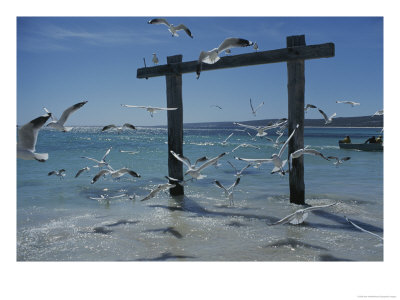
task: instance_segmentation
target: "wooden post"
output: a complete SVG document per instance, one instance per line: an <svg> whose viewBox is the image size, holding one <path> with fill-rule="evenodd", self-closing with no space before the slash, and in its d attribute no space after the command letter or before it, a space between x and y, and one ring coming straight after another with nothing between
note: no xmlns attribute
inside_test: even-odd
<svg viewBox="0 0 400 300"><path fill-rule="evenodd" d="M178 154L183 154L183 116L182 93L182 76L179 72L175 74L169 74L165 76L166 80L167 107L172 108L178 107L178 110L167 111L168 131L168 168L169 176L183 181L183 168L182 163L175 158L170 152L171 150ZM175 188L170 189L170 195L184 195L184 187L178 184ZM167 57L167 64L182 62L182 55L176 55Z"/></svg>
<svg viewBox="0 0 400 300"><path fill-rule="evenodd" d="M304 105L305 83L304 60L299 59L299 60L287 62L288 78L288 130L289 134L293 131L298 123L300 127L296 129L296 132L288 145L288 156L293 152L304 147ZM297 204L305 204L304 166L303 157L302 156L293 160L289 175L290 197L290 202ZM292 36L287 37L287 48L291 48L306 45L304 35Z"/></svg>

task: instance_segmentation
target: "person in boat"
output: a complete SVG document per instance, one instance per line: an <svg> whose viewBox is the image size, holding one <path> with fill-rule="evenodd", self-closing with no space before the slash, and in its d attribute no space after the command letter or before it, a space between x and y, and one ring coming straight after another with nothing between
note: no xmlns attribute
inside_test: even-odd
<svg viewBox="0 0 400 300"><path fill-rule="evenodd" d="M383 142L382 136L380 136L376 139L376 143L382 144Z"/></svg>
<svg viewBox="0 0 400 300"><path fill-rule="evenodd" d="M371 143L376 143L376 139L375 136L370 137L372 138L367 139L364 143L364 144Z"/></svg>
<svg viewBox="0 0 400 300"><path fill-rule="evenodd" d="M339 140L339 143L351 143L351 140L349 136L346 136L343 140Z"/></svg>

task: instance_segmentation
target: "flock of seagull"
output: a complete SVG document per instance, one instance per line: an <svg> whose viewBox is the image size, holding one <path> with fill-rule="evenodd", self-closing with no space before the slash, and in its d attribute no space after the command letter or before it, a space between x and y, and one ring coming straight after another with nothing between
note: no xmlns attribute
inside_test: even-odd
<svg viewBox="0 0 400 300"><path fill-rule="evenodd" d="M273 154L268 158L253 158L233 157L237 160L244 161L248 164L239 171L229 160L230 166L234 169L236 178L232 185L226 187L217 180L212 181L218 187L222 189L230 205L234 206L233 197L234 188L239 184L244 171L251 166L257 168L266 162L274 165L271 174L279 173L282 177L288 172L285 167L288 160L283 160L283 154L289 142L296 133L297 125L288 137L285 142L279 141L288 125L286 117L264 126L255 126L234 122L238 126L243 127L248 134L253 137L246 129L254 130L257 137L264 138L273 143L274 149L282 145L278 152ZM39 131L45 124L50 117L51 121L46 126L58 131L67 132L73 128L64 126L70 115L85 105L89 101L82 101L66 109L58 120L48 109L44 107L46 114L35 119L24 125L18 130L17 157L26 160L36 160L44 163L48 158L48 153L36 153L35 147ZM230 152L224 152L213 158L202 157L196 160L194 164L186 157L181 154L170 151L173 156L188 168L184 174L192 177L187 180L179 180L166 176L168 183L160 184L140 201L145 201L154 197L160 192L174 187L178 184L184 185L188 180L198 180L207 177L200 172L213 165L217 166L220 159ZM202 63L213 64L220 60L220 53L230 53L230 49L236 47L245 47L253 45L254 50L258 51L258 44L245 39L237 38L226 38L218 47L208 51L201 51L198 61L197 79L200 75ZM113 179L117 179L127 174L136 178L142 177L136 172L127 168L113 169L106 159L112 148L110 147L100 160L84 156L82 158L95 162L94 168L100 168L99 172L94 176L91 182L93 184L106 175L110 175ZM301 224L306 218L309 211L331 207L337 203L315 206L299 210L270 225L275 225L288 223L295 224ZM333 156L325 156L320 152L307 146L289 154L289 171L293 160L307 154L320 157L326 160L335 160L334 164L338 166L351 157L340 158ZM183 30L189 37L194 38L191 32L183 23L176 26L168 23L165 19L158 18L149 21L148 24L161 24L167 26L172 36L178 36L177 32ZM142 108L149 112L151 117L157 111L175 110L178 108L166 108L121 104L121 106L129 108ZM102 131L115 129L119 133L125 128L132 130L136 129L134 125L126 123L121 126L111 124L103 127ZM327 124L331 123L335 113L328 117L324 111L312 104L307 104L304 109L305 113L310 109L318 109ZM65 169L49 172L48 176L55 175L62 179L65 175ZM278 138L274 140L267 136L267 130L277 129ZM257 111L265 104L261 102L255 109L250 98L251 113L255 116ZM259 147L249 144L243 143L231 150L231 154L240 147ZM348 104L353 107L361 104L353 101L335 101L339 103ZM90 171L90 166L85 166L76 173L75 178L84 172ZM234 133L232 133L220 144L225 146ZM92 198L100 200L113 198L102 194L100 198ZM157 65L158 59L154 52L152 62ZM372 116L383 115L383 110L377 112ZM138 152L119 150L132 155ZM223 109L219 106L215 105L218 109Z"/></svg>

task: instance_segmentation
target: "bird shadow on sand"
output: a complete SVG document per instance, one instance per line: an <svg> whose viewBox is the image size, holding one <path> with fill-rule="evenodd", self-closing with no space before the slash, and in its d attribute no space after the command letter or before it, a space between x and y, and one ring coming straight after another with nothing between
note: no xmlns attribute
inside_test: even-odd
<svg viewBox="0 0 400 300"><path fill-rule="evenodd" d="M287 238L279 241L268 244L262 247L265 248L275 248L288 246L291 248L296 248L300 247L303 248L319 250L323 250L328 251L328 249L327 248L302 242L292 238Z"/></svg>
<svg viewBox="0 0 400 300"><path fill-rule="evenodd" d="M183 259L181 260L197 258L193 256L181 255L175 255L169 252L164 252L166 253L162 253L160 256L153 258L148 258L150 259L145 258L141 258L136 260L137 261L159 261L174 260L178 260Z"/></svg>
<svg viewBox="0 0 400 300"><path fill-rule="evenodd" d="M161 232L165 234L166 233L172 234L174 236L179 239L183 238L183 235L173 227L165 227L167 228L151 229L143 231L145 232Z"/></svg>

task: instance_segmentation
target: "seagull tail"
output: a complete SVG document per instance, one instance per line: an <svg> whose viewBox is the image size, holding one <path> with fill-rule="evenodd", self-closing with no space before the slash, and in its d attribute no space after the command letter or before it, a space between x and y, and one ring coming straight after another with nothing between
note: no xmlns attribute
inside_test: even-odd
<svg viewBox="0 0 400 300"><path fill-rule="evenodd" d="M45 162L48 158L48 153L34 153L34 158L40 162Z"/></svg>

